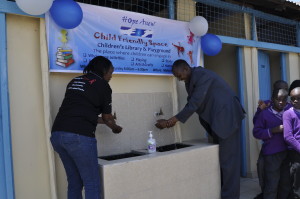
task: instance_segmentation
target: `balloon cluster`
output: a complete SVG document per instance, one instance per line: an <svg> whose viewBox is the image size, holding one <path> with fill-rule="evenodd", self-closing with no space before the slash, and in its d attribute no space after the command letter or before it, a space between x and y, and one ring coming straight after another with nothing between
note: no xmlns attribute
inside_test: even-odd
<svg viewBox="0 0 300 199"><path fill-rule="evenodd" d="M83 13L81 8L79 4L73 0L20 0L16 0L16 3L21 10L28 14L33 15L40 15L45 13L48 11L50 11L51 16L57 25L65 29L72 29L78 26L82 21L83 17Z"/></svg>
<svg viewBox="0 0 300 199"><path fill-rule="evenodd" d="M207 33L208 29L208 23L206 19L204 17L200 16L195 16L189 23L189 30L196 36L200 36L201 38L201 47L204 53L205 54L209 56L213 56L218 54L221 51L222 47L222 43L219 37L213 34L211 34Z"/></svg>

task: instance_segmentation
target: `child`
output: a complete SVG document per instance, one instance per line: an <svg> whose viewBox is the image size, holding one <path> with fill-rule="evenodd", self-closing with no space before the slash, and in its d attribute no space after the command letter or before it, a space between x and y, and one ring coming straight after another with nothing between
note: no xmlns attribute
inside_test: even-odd
<svg viewBox="0 0 300 199"><path fill-rule="evenodd" d="M295 87L297 88L292 89L290 93L291 101L293 107L286 111L283 116L284 134L284 138L288 146L289 151L288 149L289 156L291 163L291 167L290 171L292 184L292 192L291 194L293 199L300 198L300 87Z"/></svg>
<svg viewBox="0 0 300 199"><path fill-rule="evenodd" d="M264 186L264 182L263 175L264 177L263 171L264 165L262 152L260 150L259 156L257 162L257 170L259 182L262 192L263 192ZM263 101L264 100L259 100L257 110L253 118L253 122L254 124L260 112L265 109L271 104L271 100L267 100ZM282 80L278 80L273 83L273 90L278 89L283 89L288 90L288 84L286 81ZM263 193L259 193L254 199L263 199ZM286 106L284 109L284 110L288 110L291 106L288 102Z"/></svg>
<svg viewBox="0 0 300 199"><path fill-rule="evenodd" d="M266 199L287 199L290 193L289 162L287 158L287 147L284 140L283 135L282 115L287 102L288 95L288 91L285 89L275 89L272 94L271 105L267 108L263 110L258 115L256 120L254 124L253 134L255 138L263 140L262 150L262 154L264 163L264 177L263 198Z"/></svg>
<svg viewBox="0 0 300 199"><path fill-rule="evenodd" d="M264 100L260 100L259 99L258 104L257 110L253 118L253 123L255 123L256 117L257 119L259 113L263 110L269 106L270 106L271 102L271 100L267 100L263 101ZM277 80L277 81L273 83L273 90L278 89L284 89L288 91L289 87L288 88L288 83L286 81L282 80Z"/></svg>

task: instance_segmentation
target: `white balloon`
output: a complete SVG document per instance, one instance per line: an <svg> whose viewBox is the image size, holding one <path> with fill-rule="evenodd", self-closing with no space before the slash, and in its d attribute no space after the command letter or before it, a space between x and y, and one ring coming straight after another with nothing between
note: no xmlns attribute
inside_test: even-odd
<svg viewBox="0 0 300 199"><path fill-rule="evenodd" d="M200 16L195 16L189 23L189 28L192 33L197 36L202 36L206 34L208 30L208 23L206 19L204 17Z"/></svg>
<svg viewBox="0 0 300 199"><path fill-rule="evenodd" d="M33 15L40 15L45 13L51 8L53 1L54 0L16 0L16 3L21 10L28 14Z"/></svg>

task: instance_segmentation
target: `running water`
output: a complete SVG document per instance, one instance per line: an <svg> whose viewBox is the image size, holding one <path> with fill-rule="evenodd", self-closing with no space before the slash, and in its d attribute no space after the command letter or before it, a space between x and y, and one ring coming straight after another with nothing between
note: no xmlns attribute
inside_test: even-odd
<svg viewBox="0 0 300 199"><path fill-rule="evenodd" d="M160 134L161 130L159 129L157 132L157 140L156 138L157 149L160 145L160 140L161 142L160 138Z"/></svg>

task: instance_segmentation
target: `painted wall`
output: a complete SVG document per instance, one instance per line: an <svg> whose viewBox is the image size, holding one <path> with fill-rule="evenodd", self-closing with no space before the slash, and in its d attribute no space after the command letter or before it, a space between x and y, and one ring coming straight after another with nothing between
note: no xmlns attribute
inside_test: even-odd
<svg viewBox="0 0 300 199"><path fill-rule="evenodd" d="M295 80L298 79L300 79L300 63L299 54L297 53L289 53L287 56L287 67L288 71L287 74L289 82L290 83Z"/></svg>
<svg viewBox="0 0 300 199"><path fill-rule="evenodd" d="M10 101L11 131L15 190L15 197L18 199L25 198L40 198L47 199L51 199L49 179L49 171L47 149L47 139L45 131L44 119L43 96L41 72L40 39L39 31L40 27L40 18L24 17L16 15L7 15L7 43L8 77Z"/></svg>
<svg viewBox="0 0 300 199"><path fill-rule="evenodd" d="M204 59L204 67L208 69L213 71L222 77L237 94L238 94L238 82L236 56L236 48L235 46L223 44L221 52L218 55L214 56L205 56Z"/></svg>
<svg viewBox="0 0 300 199"><path fill-rule="evenodd" d="M247 157L247 176L252 177L256 176L256 163L258 155L260 149L260 145L257 141L252 134L253 124L252 119L257 107L257 102L259 97L258 80L258 73L257 66L258 68L257 49L255 48L245 47L243 48L244 58L243 56L244 64L244 70L246 75L245 78L245 88L244 92L245 100L245 109L247 114L245 119L246 127L246 140L247 147L246 145Z"/></svg>

